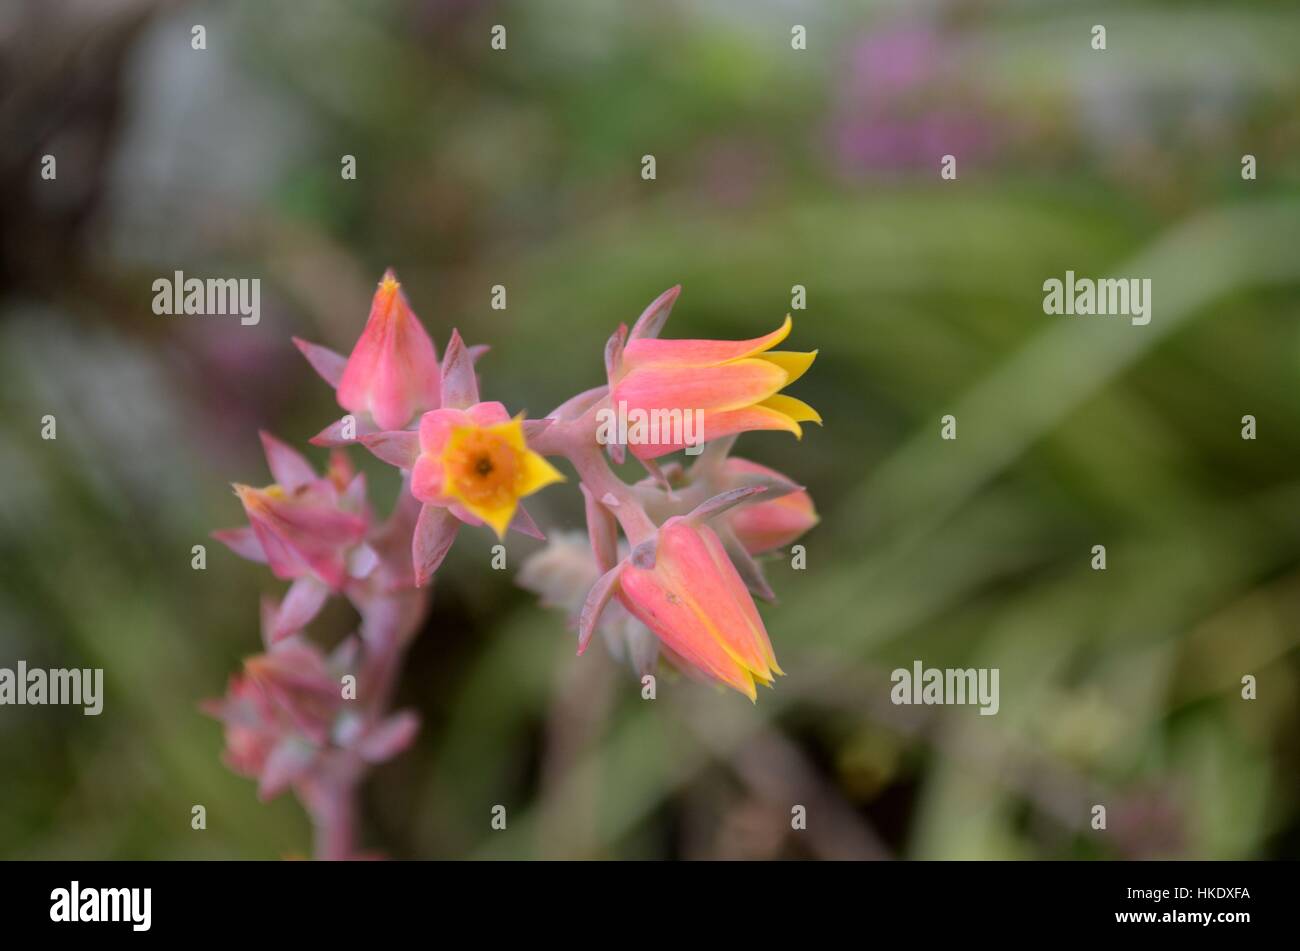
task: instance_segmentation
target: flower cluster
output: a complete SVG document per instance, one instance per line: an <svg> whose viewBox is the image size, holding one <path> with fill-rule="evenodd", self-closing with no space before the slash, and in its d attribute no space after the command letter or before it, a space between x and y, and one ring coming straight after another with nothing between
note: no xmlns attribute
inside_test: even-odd
<svg viewBox="0 0 1300 951"><path fill-rule="evenodd" d="M574 618L581 655L598 629L613 653L643 677L664 662L697 679L731 687L752 699L782 671L753 597L772 599L759 559L793 542L818 521L807 491L775 470L729 454L739 433L778 429L801 437L803 423L822 421L812 407L782 391L808 370L817 354L774 350L792 331L790 317L774 332L746 341L670 340L658 337L681 288L673 288L652 303L630 329L621 324L605 348L606 384L577 395L539 421L512 415L502 403L481 400L475 364L487 348L467 346L455 330L441 358L391 270L376 289L367 323L349 357L301 340L293 341L334 393L345 414L310 440L332 450L324 476L293 448L264 432L261 439L274 483L261 488L234 485L249 524L213 534L237 554L267 565L276 578L291 582L283 598L262 604L263 652L247 660L223 697L204 706L226 726L226 760L233 770L257 779L264 798L291 788L314 818L321 858L357 856L352 810L355 791L370 765L394 756L412 743L419 724L413 712L390 713L389 698L405 651L427 613L429 584L463 527L485 527L501 538L510 530L543 539L521 500L566 478L547 458L565 459L574 468L586 508L587 538L562 532L525 561L519 582ZM600 420L613 406L672 422L692 413L701 421L703 450L687 466L656 461L695 443L670 425L652 430L655 438L624 445L604 439ZM368 504L364 476L354 473L343 448L359 444L399 471L403 485L391 516L377 521ZM345 598L360 616L359 632L328 653L312 643L305 630L331 597ZM630 483L616 476L607 459L622 463L628 453L643 465L647 477Z"/></svg>

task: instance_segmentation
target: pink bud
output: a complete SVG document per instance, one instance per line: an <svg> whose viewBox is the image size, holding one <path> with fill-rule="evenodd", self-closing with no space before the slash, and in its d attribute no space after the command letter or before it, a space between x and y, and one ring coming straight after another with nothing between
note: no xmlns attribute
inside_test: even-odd
<svg viewBox="0 0 1300 951"><path fill-rule="evenodd" d="M659 529L653 567L639 567L634 559L625 563L619 576L619 598L628 611L654 632L671 652L706 676L727 685L756 700L755 681L770 685L775 675L781 675L768 635L752 599L713 529L674 516Z"/></svg>
<svg viewBox="0 0 1300 951"><path fill-rule="evenodd" d="M403 429L417 414L438 407L440 397L440 371L433 343L417 317L410 308L391 269L385 274L375 293L366 327L348 359L337 390L338 403L352 414L369 414L381 430Z"/></svg>
<svg viewBox="0 0 1300 951"><path fill-rule="evenodd" d="M326 475L318 478L307 460L286 444L263 432L261 436L269 467L277 482L262 489L236 484L234 488L250 521L249 528L216 531L213 535L243 557L268 564L276 576L284 580L313 579L337 591L344 586L353 549L364 541L369 527L363 476L355 475L345 453L333 452ZM313 601L317 610L322 599L310 586L303 586L295 593L297 600L291 613L309 618L315 610L307 610ZM286 633L282 624L276 638Z"/></svg>
<svg viewBox="0 0 1300 951"><path fill-rule="evenodd" d="M225 723L225 746L224 759L230 768L241 775L255 778L259 776L272 750L281 738L282 730L276 720L271 704L247 676L235 675L230 678L226 695L218 700L204 701L203 711Z"/></svg>
<svg viewBox="0 0 1300 951"><path fill-rule="evenodd" d="M755 555L781 548L793 542L817 524L819 520L811 498L805 489L780 496L770 501L759 501L730 510L723 517L748 553ZM723 484L729 488L745 484L747 480L762 479L789 481L787 477L772 469L739 457L729 457L723 465Z"/></svg>
<svg viewBox="0 0 1300 951"><path fill-rule="evenodd" d="M347 580L348 551L365 540L368 522L362 515L341 509L339 496L328 481L321 479L290 493L277 484L261 489L236 484L235 490L248 516L253 533L265 553L267 562L276 576L284 580L292 580L311 574L332 588L340 590Z"/></svg>
<svg viewBox="0 0 1300 951"><path fill-rule="evenodd" d="M302 779L317 761L342 702L337 680L331 673L323 655L313 646L297 640L285 642L270 652L247 659L243 674L232 677L225 697L203 704L204 711L225 723L225 762L237 773L259 780L259 794L267 800Z"/></svg>

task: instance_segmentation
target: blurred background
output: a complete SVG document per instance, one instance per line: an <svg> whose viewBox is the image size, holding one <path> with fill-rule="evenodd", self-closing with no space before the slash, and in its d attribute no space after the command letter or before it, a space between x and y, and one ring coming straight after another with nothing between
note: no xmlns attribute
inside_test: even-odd
<svg viewBox="0 0 1300 951"><path fill-rule="evenodd" d="M1294 3L842 2L763 0L476 2L462 0L176 3L139 0L16 0L0 9L0 666L104 667L106 700L99 718L72 707L0 707L0 856L11 858L277 858L310 852L310 824L291 795L260 805L253 784L220 765L221 727L197 709L259 645L257 594L284 586L207 539L210 530L243 522L230 482L267 482L258 427L301 445L340 412L289 340L295 334L347 352L363 325L375 280L391 264L440 348L453 327L493 349L480 365L486 396L536 415L601 380L604 339L669 285L684 284L667 336L752 337L776 326L804 285L791 347L822 351L796 392L826 417L800 444L780 434L747 434L737 450L808 485L824 520L807 538L807 570L767 566L781 602L762 611L787 676L757 704L668 677L648 704L632 674L597 649L577 660L570 630L512 580L534 543L514 536L508 572L488 570L490 533L465 531L438 578L432 615L410 655L397 700L423 714L417 746L375 772L364 791L362 844L394 858L1274 858L1300 855L1300 254L1300 6ZM262 322L154 316L151 283L176 271L262 280ZM1044 316L1042 282L1065 273L1153 280L1153 322ZM890 670L924 664L1001 669L1001 712L889 704ZM552 489L530 508L546 530L581 527L577 493ZM356 452L384 512L398 488L394 472ZM315 626L325 643L350 631L356 616L336 603ZM940 416L957 415L959 439L939 440ZM208 543L207 571L191 570L191 546ZM808 830L790 831L791 805L807 806ZM1091 805L1107 805L1107 831L1089 828ZM508 806L508 830L490 830L492 805ZM1090 49L1092 24L1107 26L1107 51ZM939 179L944 153L957 156L957 181ZM1257 156L1258 181L1242 181L1242 155ZM1242 675L1258 678L1258 700L1240 699ZM492 25L507 26L507 50L489 48ZM1107 571L1089 568L1094 544L1107 546ZM57 156L57 180L40 179L42 155ZM208 829L190 830L192 805L206 806ZM57 441L40 439L43 415L57 416ZM493 284L508 288L507 310L490 309ZM791 49L792 25L807 27L807 50ZM340 178L342 155L356 156L356 181ZM1240 438L1244 414L1258 419L1258 439ZM644 154L656 156L657 180L640 179ZM206 27L206 50L191 49L193 25Z"/></svg>

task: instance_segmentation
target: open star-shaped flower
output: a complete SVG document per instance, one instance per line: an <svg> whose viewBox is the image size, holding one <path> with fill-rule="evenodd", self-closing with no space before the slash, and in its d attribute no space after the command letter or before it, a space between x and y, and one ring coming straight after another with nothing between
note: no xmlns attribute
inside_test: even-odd
<svg viewBox="0 0 1300 951"><path fill-rule="evenodd" d="M428 412L422 417L419 432L420 455L412 472L412 493L423 503L446 507L460 520L469 524L487 523L501 538L513 519L521 499L565 478L547 460L527 446L521 417L511 418L502 403L483 401L464 410L445 408Z"/></svg>

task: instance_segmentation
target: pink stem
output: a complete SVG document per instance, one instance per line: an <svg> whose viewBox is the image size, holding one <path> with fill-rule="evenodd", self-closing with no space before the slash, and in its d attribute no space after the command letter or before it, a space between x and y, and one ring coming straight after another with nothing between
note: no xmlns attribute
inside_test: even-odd
<svg viewBox="0 0 1300 951"><path fill-rule="evenodd" d="M355 836L355 794L359 776L354 775L349 779L340 778L330 782L309 798L308 809L312 817L314 826L314 845L315 859L323 861L342 861L353 857Z"/></svg>
<svg viewBox="0 0 1300 951"><path fill-rule="evenodd" d="M366 691L364 717L368 727L385 717L405 652L411 637L423 622L425 610L404 612L401 599L414 595L400 593L392 596L377 596L363 609L362 632L366 653L366 675L363 679ZM314 825L314 851L316 860L345 860L355 856L357 794L368 766L352 752L338 754L314 780L301 797Z"/></svg>
<svg viewBox="0 0 1300 951"><path fill-rule="evenodd" d="M530 441L532 448L545 455L559 455L568 459L577 470L580 478L595 498L607 506L619 522L632 547L652 537L657 529L631 487L618 478L606 462L603 449L596 441L596 413L609 401L605 399L598 402L578 418L568 421L557 421Z"/></svg>

